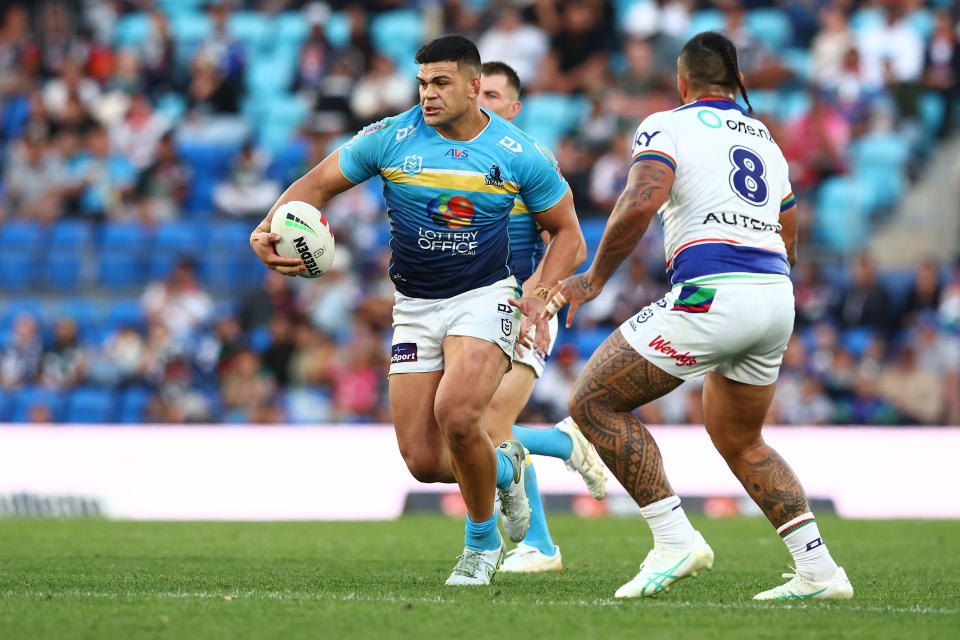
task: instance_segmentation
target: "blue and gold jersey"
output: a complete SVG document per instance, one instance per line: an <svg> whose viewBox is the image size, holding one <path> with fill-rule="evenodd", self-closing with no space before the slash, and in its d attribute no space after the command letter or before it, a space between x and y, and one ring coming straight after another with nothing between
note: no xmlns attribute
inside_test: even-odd
<svg viewBox="0 0 960 640"><path fill-rule="evenodd" d="M564 196L568 187L550 153L517 127L486 110L491 120L481 133L469 141L448 140L423 121L420 105L367 127L340 148L340 169L348 180L357 184L376 175L381 176L391 230L391 262L389 274L401 295L420 298L447 298L496 282L512 274L508 226L516 198L520 198L532 213L548 210Z"/></svg>
<svg viewBox="0 0 960 640"><path fill-rule="evenodd" d="M522 200L517 197L509 219L509 237L511 256L511 265L515 275L521 284L533 274L544 253L545 247L541 234L541 228Z"/></svg>

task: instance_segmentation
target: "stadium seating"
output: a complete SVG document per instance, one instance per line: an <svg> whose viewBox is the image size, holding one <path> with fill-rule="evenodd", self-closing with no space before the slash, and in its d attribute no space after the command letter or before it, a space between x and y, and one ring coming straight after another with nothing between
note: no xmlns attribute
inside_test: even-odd
<svg viewBox="0 0 960 640"><path fill-rule="evenodd" d="M757 38L764 42L772 49L778 51L784 49L792 44L793 36L793 27L786 13L778 8L758 8L748 12L745 21L745 25L748 31Z"/></svg>
<svg viewBox="0 0 960 640"><path fill-rule="evenodd" d="M4 289L11 291L23 291L35 287L37 264L41 264L41 256L46 243L45 236L40 226L26 221L12 221L5 224L0 229L0 246L4 247L0 255L0 283Z"/></svg>
<svg viewBox="0 0 960 640"><path fill-rule="evenodd" d="M84 221L69 220L59 222L52 227L50 234L50 241L45 257L47 280L51 287L58 290L67 291L76 289L81 281L86 257L92 250L93 231L90 223Z"/></svg>
<svg viewBox="0 0 960 640"><path fill-rule="evenodd" d="M65 399L64 394L41 387L34 386L20 389L15 392L15 402L12 414L12 422L26 422L30 420L32 410L39 406L44 407L49 410L53 422L60 422L63 418Z"/></svg>
<svg viewBox="0 0 960 640"><path fill-rule="evenodd" d="M110 289L117 290L130 288L144 285L147 280L147 269L153 241L153 233L136 223L108 223L104 226L99 259L99 283Z"/></svg>
<svg viewBox="0 0 960 640"><path fill-rule="evenodd" d="M143 422L147 405L152 395L152 391L148 387L134 386L123 390L120 395L119 410L116 415L116 419L119 424L135 425Z"/></svg>
<svg viewBox="0 0 960 640"><path fill-rule="evenodd" d="M818 239L834 250L842 253L856 250L863 246L869 235L869 220L861 185L855 179L848 177L833 177L824 181L818 191L816 198L816 222L815 229Z"/></svg>
<svg viewBox="0 0 960 640"><path fill-rule="evenodd" d="M84 423L91 424L112 422L116 407L116 399L111 391L96 387L82 387L70 392L64 416L64 420L69 423Z"/></svg>

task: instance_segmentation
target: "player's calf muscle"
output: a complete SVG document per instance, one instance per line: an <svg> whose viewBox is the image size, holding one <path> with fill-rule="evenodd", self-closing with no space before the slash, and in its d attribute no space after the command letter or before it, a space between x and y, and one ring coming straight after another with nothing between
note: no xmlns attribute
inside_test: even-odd
<svg viewBox="0 0 960 640"><path fill-rule="evenodd" d="M728 465L743 485L747 492L774 526L778 527L809 511L808 503L803 489L796 475L783 458L773 449L761 441L758 446L748 449L734 458L727 458Z"/></svg>

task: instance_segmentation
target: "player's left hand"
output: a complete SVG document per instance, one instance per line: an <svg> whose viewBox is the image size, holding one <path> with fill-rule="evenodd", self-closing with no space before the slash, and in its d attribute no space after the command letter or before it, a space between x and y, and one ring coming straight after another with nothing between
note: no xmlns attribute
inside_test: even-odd
<svg viewBox="0 0 960 640"><path fill-rule="evenodd" d="M604 283L599 283L589 277L589 272L569 277L562 281L550 291L547 304L544 313L545 321L552 317L565 305L569 304L570 308L567 317L565 326L568 328L572 326L573 320L579 306L597 297L602 290Z"/></svg>
<svg viewBox="0 0 960 640"><path fill-rule="evenodd" d="M534 348L542 354L546 353L549 348L550 340L548 318L544 312L546 305L544 301L539 298L531 297L512 298L507 301L519 310L532 324L535 329L535 336L532 341L532 346L529 342L529 335L525 334L523 324L521 326L520 343ZM523 343L525 338L528 344Z"/></svg>

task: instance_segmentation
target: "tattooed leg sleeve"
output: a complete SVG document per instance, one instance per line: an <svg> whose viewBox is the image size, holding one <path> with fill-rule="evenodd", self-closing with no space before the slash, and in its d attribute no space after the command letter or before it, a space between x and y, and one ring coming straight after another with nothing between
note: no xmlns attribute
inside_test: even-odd
<svg viewBox="0 0 960 640"><path fill-rule="evenodd" d="M645 359L631 347L617 329L594 353L576 382L570 401L571 415L587 438L595 445L602 459L638 504L644 506L673 495L673 491L665 475L659 448L647 429L631 412L638 407L664 395L681 384L682 380L660 369Z"/></svg>

